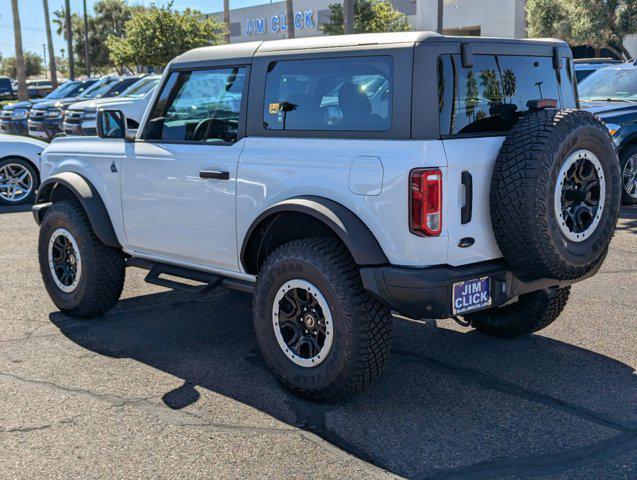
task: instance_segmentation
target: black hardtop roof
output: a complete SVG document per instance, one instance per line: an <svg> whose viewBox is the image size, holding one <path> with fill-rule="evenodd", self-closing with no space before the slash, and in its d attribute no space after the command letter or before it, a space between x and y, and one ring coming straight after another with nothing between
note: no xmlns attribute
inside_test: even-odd
<svg viewBox="0 0 637 480"><path fill-rule="evenodd" d="M513 46L517 44L522 45L543 45L549 47L568 47L565 41L554 39L517 39L482 37L465 37L440 35L434 32L423 31L421 32L402 32L323 36L278 40L249 42L197 48L184 53L173 60L170 66L174 68L187 64L234 59L241 59L249 62L252 57L259 56L266 56L282 52L327 49L358 49L366 47L393 46L413 47L418 44L426 44L435 42L481 44L499 44Z"/></svg>

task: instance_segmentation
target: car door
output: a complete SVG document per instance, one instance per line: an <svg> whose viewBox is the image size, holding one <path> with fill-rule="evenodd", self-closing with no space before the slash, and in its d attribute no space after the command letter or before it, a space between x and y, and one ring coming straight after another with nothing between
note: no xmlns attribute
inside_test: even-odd
<svg viewBox="0 0 637 480"><path fill-rule="evenodd" d="M244 144L241 133L243 127L245 106L244 91L247 81L247 67L220 67L205 69L172 71L166 79L147 120L144 132L132 146L123 167L122 180L123 214L128 243L135 252L174 262L238 271L235 212L236 173L240 154Z"/></svg>

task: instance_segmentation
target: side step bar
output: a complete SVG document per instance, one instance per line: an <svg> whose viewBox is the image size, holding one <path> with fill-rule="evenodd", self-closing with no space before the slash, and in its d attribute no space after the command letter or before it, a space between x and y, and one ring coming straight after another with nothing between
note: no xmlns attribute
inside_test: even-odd
<svg viewBox="0 0 637 480"><path fill-rule="evenodd" d="M254 284L249 282L201 271L158 262L154 262L143 259L130 257L126 260L126 267L136 267L150 271L144 280L148 283L193 294L205 294L210 292L216 287L220 286L249 293L254 293ZM162 275L186 279L201 283L204 285L191 285L167 278L162 278Z"/></svg>

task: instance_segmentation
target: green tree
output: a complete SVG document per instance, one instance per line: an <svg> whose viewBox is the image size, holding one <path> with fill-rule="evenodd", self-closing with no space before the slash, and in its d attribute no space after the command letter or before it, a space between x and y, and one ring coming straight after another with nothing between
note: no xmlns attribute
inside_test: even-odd
<svg viewBox="0 0 637 480"><path fill-rule="evenodd" d="M502 95L498 75L494 70L490 69L484 69L480 74L480 83L483 89L483 93L485 98L492 104L501 103L502 99Z"/></svg>
<svg viewBox="0 0 637 480"><path fill-rule="evenodd" d="M124 34L126 22L132 18L133 12L139 11L142 7L131 7L123 0L100 0L94 4L93 14L88 16L89 46L89 53L92 69L103 72L113 66L106 42L109 37L121 38ZM72 21L74 44L74 50L77 57L76 63L81 71L85 70L85 51L84 22L79 16L75 16Z"/></svg>
<svg viewBox="0 0 637 480"><path fill-rule="evenodd" d="M630 54L623 45L624 37L637 31L637 0L527 0L528 33L530 37L557 37L565 40L572 45L585 45L600 49L606 48L612 51L620 58L629 59Z"/></svg>
<svg viewBox="0 0 637 480"><path fill-rule="evenodd" d="M395 9L389 0L354 0L354 33L392 32L401 31L408 31L410 27L405 14ZM339 35L344 33L344 17L342 4L333 4L329 6L330 14L329 21L321 25L321 28L324 33L331 35Z"/></svg>
<svg viewBox="0 0 637 480"><path fill-rule="evenodd" d="M186 51L194 48L224 43L225 25L211 18L206 18L201 12L187 9L182 12L172 10L172 2L166 6L160 7L153 4L149 8L135 12L125 26L125 35L121 38L113 34L107 39L106 44L109 50L111 59L116 66L125 66L129 68L140 65L161 69L176 56Z"/></svg>
<svg viewBox="0 0 637 480"><path fill-rule="evenodd" d="M42 57L32 52L25 52L23 56L24 56L26 71L26 77L37 76L43 74L43 62ZM17 63L15 57L8 57L3 59L1 67L2 75L17 78Z"/></svg>

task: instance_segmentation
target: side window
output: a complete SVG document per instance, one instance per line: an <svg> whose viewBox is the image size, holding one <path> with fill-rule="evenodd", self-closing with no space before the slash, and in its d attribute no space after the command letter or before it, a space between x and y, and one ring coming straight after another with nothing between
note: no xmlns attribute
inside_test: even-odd
<svg viewBox="0 0 637 480"><path fill-rule="evenodd" d="M244 91L246 70L244 67L233 68L213 69L182 72L172 72L160 94L149 118L146 139L167 141L228 144L237 141L242 96Z"/></svg>
<svg viewBox="0 0 637 480"><path fill-rule="evenodd" d="M391 57L364 57L281 61L270 64L267 75L263 117L264 128L271 130L358 131L388 131L391 127L393 84L393 61Z"/></svg>
<svg viewBox="0 0 637 480"><path fill-rule="evenodd" d="M529 109L527 103L532 100L545 99L554 99L561 105L562 96L557 73L553 68L551 57L475 55L473 68L462 68L460 55L443 55L438 59L439 81L440 130L442 135L492 133L500 133L508 131ZM569 106L575 103L569 100Z"/></svg>

